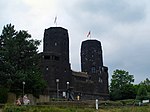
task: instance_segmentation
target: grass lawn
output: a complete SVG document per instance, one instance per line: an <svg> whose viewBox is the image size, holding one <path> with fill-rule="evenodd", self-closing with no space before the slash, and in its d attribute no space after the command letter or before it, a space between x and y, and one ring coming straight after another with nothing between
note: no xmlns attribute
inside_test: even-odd
<svg viewBox="0 0 150 112"><path fill-rule="evenodd" d="M116 107L110 106L102 107L98 110L96 110L93 108L86 108L70 107L64 107L48 106L43 106L45 105L41 106L17 106L9 105L5 105L3 109L3 112L150 112L150 105L144 106L128 106Z"/></svg>
<svg viewBox="0 0 150 112"><path fill-rule="evenodd" d="M150 112L150 106L139 106L141 107L137 106L133 106L127 107L128 106L125 106L121 107L111 107L113 108L109 107L104 109L99 109L99 111L97 112Z"/></svg>

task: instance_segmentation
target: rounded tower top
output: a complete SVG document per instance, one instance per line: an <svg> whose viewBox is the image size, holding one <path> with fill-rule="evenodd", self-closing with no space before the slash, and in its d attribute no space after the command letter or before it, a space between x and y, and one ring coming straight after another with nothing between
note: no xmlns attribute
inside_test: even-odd
<svg viewBox="0 0 150 112"><path fill-rule="evenodd" d="M82 42L81 49L83 45L83 47L88 47L90 47L88 48L95 47L101 48L101 42L97 40L86 40Z"/></svg>
<svg viewBox="0 0 150 112"><path fill-rule="evenodd" d="M101 42L97 40L85 40L87 41L83 41L81 47L81 68L82 72L86 72L90 74L96 73L96 71L100 69L103 65L103 60L102 53Z"/></svg>
<svg viewBox="0 0 150 112"><path fill-rule="evenodd" d="M45 32L49 32L50 31L52 33L56 33L54 32L60 33L64 33L62 32L67 33L68 31L68 30L62 27L51 27L46 29L45 28Z"/></svg>
<svg viewBox="0 0 150 112"><path fill-rule="evenodd" d="M65 51L68 52L69 50L69 41L68 30L64 28L60 27L51 27L47 29L45 29L44 36L44 42L43 51L46 52L55 52L59 53L58 52L60 53Z"/></svg>

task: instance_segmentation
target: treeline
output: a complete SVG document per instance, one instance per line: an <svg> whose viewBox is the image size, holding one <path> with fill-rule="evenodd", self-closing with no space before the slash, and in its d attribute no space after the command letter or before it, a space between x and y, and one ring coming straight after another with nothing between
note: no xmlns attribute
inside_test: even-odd
<svg viewBox="0 0 150 112"><path fill-rule="evenodd" d="M114 71L112 77L110 85L110 99L113 100L118 100L131 99L144 100L150 99L150 81L147 77L145 80L138 84L133 84L134 82L134 76L129 74L130 73L124 70L118 70L118 69Z"/></svg>

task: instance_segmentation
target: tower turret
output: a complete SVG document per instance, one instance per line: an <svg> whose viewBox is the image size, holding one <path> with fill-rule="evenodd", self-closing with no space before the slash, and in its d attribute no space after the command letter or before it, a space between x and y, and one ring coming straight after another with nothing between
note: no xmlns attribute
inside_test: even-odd
<svg viewBox="0 0 150 112"><path fill-rule="evenodd" d="M66 82L71 82L71 70L69 60L69 40L68 31L65 29L61 27L51 27L47 29L45 29L43 43L43 50L41 62L41 66L44 77L48 84L48 89L49 87L50 91L54 91L55 94L56 92L56 80L58 81L59 78L59 90L62 91L66 91Z"/></svg>
<svg viewBox="0 0 150 112"><path fill-rule="evenodd" d="M87 72L89 74L96 74L98 69L102 68L103 64L102 51L101 45L100 41L94 40L85 40L87 41L83 41L81 47L81 71L83 72Z"/></svg>
<svg viewBox="0 0 150 112"><path fill-rule="evenodd" d="M81 47L81 68L82 72L86 72L89 76L89 80L93 81L94 83L94 90L92 90L96 93L108 93L108 68L104 66L103 67L103 62L102 49L101 42L97 40L85 40L87 41L83 41Z"/></svg>

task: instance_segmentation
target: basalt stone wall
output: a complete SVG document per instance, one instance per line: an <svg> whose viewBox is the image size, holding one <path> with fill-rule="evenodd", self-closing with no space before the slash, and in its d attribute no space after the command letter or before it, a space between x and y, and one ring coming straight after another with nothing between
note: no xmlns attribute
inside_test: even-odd
<svg viewBox="0 0 150 112"><path fill-rule="evenodd" d="M83 41L81 47L81 68L82 72L86 72L87 73L89 77L89 81L93 81L94 86L93 87L93 91L91 92L87 92L91 94L93 93L94 96L93 97L97 94L107 94L108 96L108 68L104 66L103 65L103 60L102 51L101 42L97 40L85 40L87 41Z"/></svg>
<svg viewBox="0 0 150 112"><path fill-rule="evenodd" d="M88 74L92 74L96 73L96 71L100 69L103 65L102 51L101 44L99 41L95 40L85 40L87 41L83 41L81 47L81 68L82 72L87 72Z"/></svg>
<svg viewBox="0 0 150 112"><path fill-rule="evenodd" d="M39 66L43 75L43 77L46 81L48 85L45 89L44 94L49 95L51 99L57 97L57 89L59 92L59 97L63 97L63 93L67 91L67 88L71 88L72 91L74 91L74 96L75 98L78 94L79 95L84 99L93 99L97 98L99 99L108 97L108 68L103 66L102 48L101 45L100 41L94 40L87 40L82 42L81 49L81 68L82 72L73 72L70 67L69 56L69 39L68 30L61 27L51 27L47 29L45 29L43 43L43 52L39 54L40 58Z"/></svg>
<svg viewBox="0 0 150 112"><path fill-rule="evenodd" d="M47 90L55 92L58 84L59 87L58 88L60 91L66 89L66 83L67 81L71 82L71 72L69 60L69 41L68 32L66 29L59 27L51 27L47 29L45 29L43 43L44 41L43 47L43 51L41 54L41 62L40 67L43 74L44 78L47 82L48 83L48 87ZM57 80L58 82L55 81Z"/></svg>

